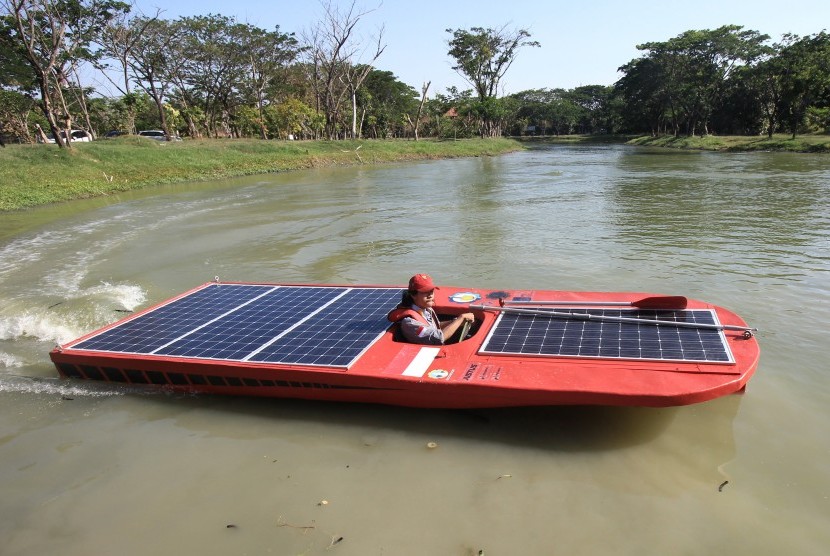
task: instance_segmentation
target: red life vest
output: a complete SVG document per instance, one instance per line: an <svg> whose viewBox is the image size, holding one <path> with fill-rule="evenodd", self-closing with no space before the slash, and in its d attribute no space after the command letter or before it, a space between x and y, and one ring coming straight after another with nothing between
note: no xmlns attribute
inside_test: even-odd
<svg viewBox="0 0 830 556"><path fill-rule="evenodd" d="M396 308L389 312L387 316L387 319L392 322L398 322L407 317L410 317L428 326L432 326L421 313L410 308Z"/></svg>
<svg viewBox="0 0 830 556"><path fill-rule="evenodd" d="M398 307L389 312L387 316L387 319L397 324L395 334L401 334L401 321L408 317L412 319L419 324L416 333L419 339L421 335L425 328L435 328L440 329L440 326L437 315L433 310L429 309L433 315L434 322L430 323L422 313L413 309L404 307ZM404 339L400 336L401 341L409 341L419 343L424 343L412 338ZM443 343L443 336L440 336L440 343Z"/></svg>

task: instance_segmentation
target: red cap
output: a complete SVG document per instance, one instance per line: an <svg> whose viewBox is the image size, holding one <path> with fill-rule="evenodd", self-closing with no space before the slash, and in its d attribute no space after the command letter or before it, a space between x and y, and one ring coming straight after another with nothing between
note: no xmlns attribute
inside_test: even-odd
<svg viewBox="0 0 830 556"><path fill-rule="evenodd" d="M409 291L422 292L430 291L436 288L431 277L427 274L416 274L410 279L408 287Z"/></svg>

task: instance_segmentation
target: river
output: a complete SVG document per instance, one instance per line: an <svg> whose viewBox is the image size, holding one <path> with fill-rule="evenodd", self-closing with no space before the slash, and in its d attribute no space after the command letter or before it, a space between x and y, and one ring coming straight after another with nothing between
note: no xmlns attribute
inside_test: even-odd
<svg viewBox="0 0 830 556"><path fill-rule="evenodd" d="M810 154L677 152L616 146L540 146L506 156L316 170L165 187L3 215L0 231L0 549L3 555L156 555L298 554L383 555L649 554L824 555L830 542L830 341L830 157ZM440 283L469 287L642 291L693 297L728 307L760 330L761 363L745 394L680 408L542 408L461 412L169 394L60 380L47 357L51 347L214 278L244 281L403 284L414 272L428 272Z"/></svg>

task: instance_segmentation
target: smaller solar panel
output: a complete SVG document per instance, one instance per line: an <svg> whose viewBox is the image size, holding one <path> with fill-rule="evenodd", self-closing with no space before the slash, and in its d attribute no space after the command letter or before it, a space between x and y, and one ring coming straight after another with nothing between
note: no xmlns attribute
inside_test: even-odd
<svg viewBox="0 0 830 556"><path fill-rule="evenodd" d="M555 312L563 314L587 314L598 317L612 317L608 320L587 320L583 317L558 317L503 312L483 344L481 353L592 358L728 363L734 362L722 331L715 329L686 327L648 323L648 319L683 323L718 324L714 312L710 310L680 310L556 309ZM613 318L631 318L643 321L639 323L613 322Z"/></svg>

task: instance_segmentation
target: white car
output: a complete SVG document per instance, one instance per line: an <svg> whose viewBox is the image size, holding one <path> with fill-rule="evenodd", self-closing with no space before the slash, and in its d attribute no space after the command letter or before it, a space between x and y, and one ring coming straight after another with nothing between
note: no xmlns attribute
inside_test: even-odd
<svg viewBox="0 0 830 556"><path fill-rule="evenodd" d="M92 138L89 133L83 130L72 130L71 135L71 142L91 142ZM55 144L55 139L51 133L46 136L46 143Z"/></svg>
<svg viewBox="0 0 830 556"><path fill-rule="evenodd" d="M138 136L144 137L155 140L161 141L165 141L166 137L164 131L160 130L143 130L138 132ZM172 141L181 141L182 139L178 135L174 135L170 137Z"/></svg>

